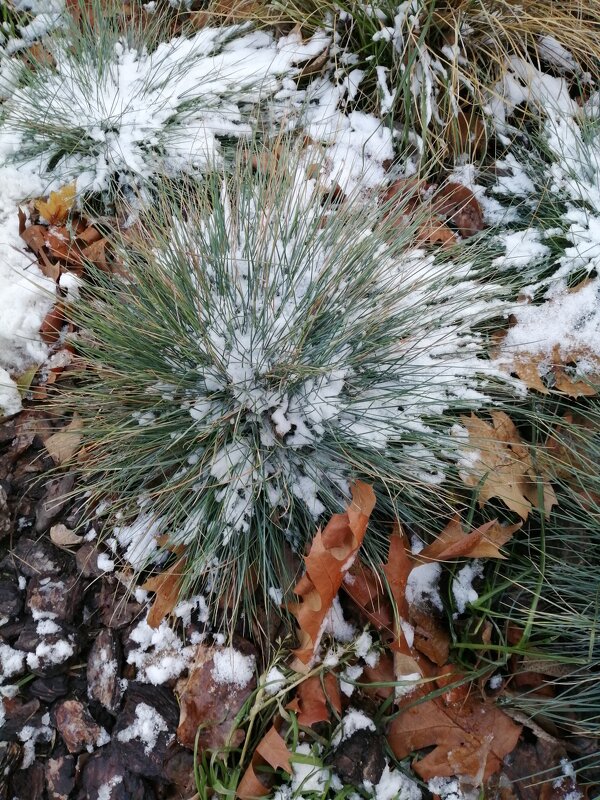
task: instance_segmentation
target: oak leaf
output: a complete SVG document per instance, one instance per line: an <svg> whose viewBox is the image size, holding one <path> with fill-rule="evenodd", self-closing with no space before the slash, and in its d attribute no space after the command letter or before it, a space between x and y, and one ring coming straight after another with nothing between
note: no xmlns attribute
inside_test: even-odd
<svg viewBox="0 0 600 800"><path fill-rule="evenodd" d="M76 195L76 184L74 182L66 185L57 191L51 192L47 200L39 199L35 201L35 207L42 217L51 225L57 225L63 223L67 218L73 206Z"/></svg>
<svg viewBox="0 0 600 800"><path fill-rule="evenodd" d="M236 790L236 796L244 800L265 796L271 793L271 788L266 786L260 779L257 773L257 768L265 764L274 769L282 769L292 775L292 769L290 763L291 753L274 724L257 745L250 764L246 770Z"/></svg>
<svg viewBox="0 0 600 800"><path fill-rule="evenodd" d="M469 434L469 444L476 452L476 458L471 466L462 470L461 477L470 488L478 486L479 492L478 500L481 507L494 497L500 499L512 510L526 520L532 507L538 507L538 479L541 484L543 497L541 504L546 515L556 502L556 496L549 482L536 475L529 451L522 442L515 426L506 413L501 411L491 411L492 423L486 422L472 413L470 417L462 417L462 421Z"/></svg>
<svg viewBox="0 0 600 800"><path fill-rule="evenodd" d="M352 500L345 513L334 515L323 530L317 532L308 554L305 558L306 572L293 591L302 599L288 606L299 623L299 648L293 652L296 657L293 667L298 671L307 671L319 642L324 620L342 584L344 576L350 567L363 541L369 518L375 504L375 495L371 485L358 481L352 486Z"/></svg>
<svg viewBox="0 0 600 800"><path fill-rule="evenodd" d="M469 777L476 786L499 769L504 759L516 746L521 730L507 715L493 704L470 697L454 703L445 702L440 696L410 707L398 714L391 724L388 736L390 747L397 758L402 759L418 750L434 747L426 756L413 760L412 768L424 781L436 777Z"/></svg>
<svg viewBox="0 0 600 800"><path fill-rule="evenodd" d="M57 465L63 464L71 459L78 451L81 443L82 435L81 431L82 427L82 420L76 413L70 423L59 431L48 438L45 442L46 450Z"/></svg>
<svg viewBox="0 0 600 800"><path fill-rule="evenodd" d="M501 554L499 548L508 542L514 533L521 528L522 523L517 523L513 525L502 525L496 520L489 521L469 533L464 532L460 518L457 514L439 535L433 543L427 546L414 557L417 562L424 563L430 561L445 561L460 558L491 558L502 559L506 557Z"/></svg>

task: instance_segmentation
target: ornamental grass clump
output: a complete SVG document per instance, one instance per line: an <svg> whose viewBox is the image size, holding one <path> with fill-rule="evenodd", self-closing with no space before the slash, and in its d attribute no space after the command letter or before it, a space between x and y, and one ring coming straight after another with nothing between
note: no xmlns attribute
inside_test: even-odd
<svg viewBox="0 0 600 800"><path fill-rule="evenodd" d="M270 33L254 31L247 25L205 27L195 33L170 38L169 18L140 11L142 18L126 18L103 4L86 5L45 43L45 49L31 53L18 69L10 69L4 93L8 98L3 108L3 128L21 138L16 161L33 164L56 187L75 181L78 197L100 196L106 208L123 195L130 203L137 194L146 192L156 176L198 175L220 163L229 144L256 129L259 106L281 89L283 80L299 72L295 65L317 55L327 43L321 35L304 44L294 33L276 40ZM273 102L269 117L278 116Z"/></svg>
<svg viewBox="0 0 600 800"><path fill-rule="evenodd" d="M503 385L486 357L487 325L505 311L500 288L492 282L481 283L471 262L428 254L414 246L416 228L403 213L407 209L377 203L339 202L322 190L301 152L283 146L279 160L239 157L233 175L216 174L191 190L166 192L136 230L114 244L120 264L117 276L101 274L70 311L81 329L77 342L89 370L79 389L60 397L61 406L80 414L85 457L79 461L91 505L109 497L109 518L104 525L135 567L143 567L155 553L159 540L186 547L184 591L197 584L238 606L244 580L262 587L288 590L292 578L287 549L301 553L322 520L346 507L351 484L357 477L375 483L386 525L397 515L431 529L450 509L451 477L462 443L449 432L459 413L483 406ZM372 532L369 547L376 547L377 535Z"/></svg>

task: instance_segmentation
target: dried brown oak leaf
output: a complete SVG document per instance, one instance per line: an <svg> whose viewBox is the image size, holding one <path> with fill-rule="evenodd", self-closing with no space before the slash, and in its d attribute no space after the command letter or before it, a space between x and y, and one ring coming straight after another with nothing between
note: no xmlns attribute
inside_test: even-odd
<svg viewBox="0 0 600 800"><path fill-rule="evenodd" d="M352 500L345 513L334 515L323 530L317 532L305 561L306 571L293 591L301 598L299 602L290 604L289 608L296 618L299 626L299 648L293 652L296 657L292 668L300 672L306 672L319 642L323 622L361 545L366 531L369 518L375 504L375 495L371 485L358 481L352 486Z"/></svg>
<svg viewBox="0 0 600 800"><path fill-rule="evenodd" d="M81 432L83 423L79 416L75 414L69 424L59 431L46 439L45 444L46 449L56 465L61 465L72 459L78 451L80 447L82 436Z"/></svg>
<svg viewBox="0 0 600 800"><path fill-rule="evenodd" d="M457 702L447 702L441 697L431 699L401 711L391 724L388 734L388 740L395 757L402 759L418 750L433 747L431 752L413 761L412 768L424 781L437 777L467 777L477 786L501 767L503 760L516 746L521 730L506 714L490 702L484 702L472 697L465 699L460 694ZM424 693L427 689L417 689Z"/></svg>
<svg viewBox="0 0 600 800"><path fill-rule="evenodd" d="M512 510L526 520L532 508L541 505L545 513L549 512L553 505L557 502L555 494L549 482L541 476L537 478L528 449L522 442L515 426L506 413L501 411L491 411L492 423L486 422L472 413L470 417L462 417L462 421L469 434L469 444L476 452L476 458L470 467L462 469L461 476L466 485L479 488L479 501L480 508L493 497L501 500ZM542 492L541 504L539 500L538 480L541 486Z"/></svg>
<svg viewBox="0 0 600 800"><path fill-rule="evenodd" d="M291 775L292 771L290 763L291 753L274 724L261 740L257 746L250 763L237 787L236 796L244 800L265 796L271 793L271 788L261 781L257 770L262 766L267 765L273 769L282 769Z"/></svg>
<svg viewBox="0 0 600 800"><path fill-rule="evenodd" d="M505 559L499 548L508 542L514 533L521 528L522 523L517 523L513 525L502 525L496 520L490 521L469 533L464 532L459 515L456 515L439 535L434 542L427 546L417 554L412 557L421 564L430 561L446 561L458 558L488 558Z"/></svg>

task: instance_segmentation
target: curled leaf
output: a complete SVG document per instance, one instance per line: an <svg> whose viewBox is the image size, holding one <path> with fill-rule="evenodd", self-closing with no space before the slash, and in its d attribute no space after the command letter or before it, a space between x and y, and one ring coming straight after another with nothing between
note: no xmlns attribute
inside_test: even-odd
<svg viewBox="0 0 600 800"><path fill-rule="evenodd" d="M352 486L352 500L345 513L334 515L323 530L316 533L309 554L305 557L306 572L293 590L302 600L289 606L291 611L296 617L299 625L300 647L295 651L296 659L294 666L298 671L305 671L312 659L319 641L324 620L341 586L345 574L350 567L363 541L369 518L375 504L375 496L372 486L359 481Z"/></svg>

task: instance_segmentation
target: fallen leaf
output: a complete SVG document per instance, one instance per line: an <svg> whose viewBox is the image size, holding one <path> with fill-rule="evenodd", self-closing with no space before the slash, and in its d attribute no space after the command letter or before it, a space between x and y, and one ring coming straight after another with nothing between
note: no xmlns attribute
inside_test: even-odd
<svg viewBox="0 0 600 800"><path fill-rule="evenodd" d="M296 658L292 667L298 671L306 671L318 645L324 620L342 584L343 579L362 544L369 518L375 504L375 496L372 486L358 481L352 486L352 500L345 513L334 515L323 530L317 532L309 553L305 558L306 572L293 591L302 599L298 602L290 604L289 608L299 623L299 648L294 651Z"/></svg>
<svg viewBox="0 0 600 800"><path fill-rule="evenodd" d="M319 675L311 676L300 683L296 690L296 694L292 701L286 706L287 709L296 712L298 723L303 726L309 727L319 722L324 722L329 720L331 716L330 707L334 710L336 714L340 715L342 710L339 683L335 673L327 672L322 679Z"/></svg>
<svg viewBox="0 0 600 800"><path fill-rule="evenodd" d="M60 523L52 526L50 529L50 538L53 543L61 547L66 547L74 545L79 545L84 541L83 536L74 533L71 529L67 528L64 524Z"/></svg>
<svg viewBox="0 0 600 800"><path fill-rule="evenodd" d="M147 618L148 625L153 628L157 628L165 617L172 612L177 604L185 571L185 556L181 556L169 567L158 575L151 577L145 581L141 588L147 591L154 592L155 596Z"/></svg>
<svg viewBox="0 0 600 800"><path fill-rule="evenodd" d="M292 769L290 763L291 753L274 724L257 745L250 764L246 770L237 788L236 796L244 800L265 796L271 792L271 787L266 787L257 774L256 769L261 766L267 765L274 769L282 769L292 775Z"/></svg>
<svg viewBox="0 0 600 800"><path fill-rule="evenodd" d="M514 533L521 528L522 523L517 523L509 526L500 524L497 520L489 521L469 533L463 531L460 517L456 515L432 544L428 545L413 558L420 563L425 563L429 561L444 561L467 557L472 558L491 558L502 559L506 557L501 554L499 548L508 542Z"/></svg>
<svg viewBox="0 0 600 800"><path fill-rule="evenodd" d="M72 459L79 449L82 436L81 432L82 426L81 418L76 413L69 424L59 431L48 438L45 443L46 449L56 465L61 465Z"/></svg>
<svg viewBox="0 0 600 800"><path fill-rule="evenodd" d="M60 337L61 330L65 320L65 311L64 304L59 301L49 310L41 324L39 331L42 341L47 344L54 344Z"/></svg>
<svg viewBox="0 0 600 800"><path fill-rule="evenodd" d="M441 215L454 224L463 238L469 238L484 228L482 209L473 192L465 186L454 182L449 182L443 184L436 189L433 199L432 207L434 211Z"/></svg>
<svg viewBox="0 0 600 800"><path fill-rule="evenodd" d="M470 487L478 487L479 492L478 501L481 508L493 497L500 499L512 510L526 520L532 508L538 506L538 482L528 449L522 442L515 426L506 413L501 411L491 411L492 422L488 423L472 413L470 417L462 417L462 421L469 434L469 446L477 451L477 459L469 469L464 469L461 473L461 478ZM542 506L546 515L556 502L556 496L549 482L540 477L543 493Z"/></svg>
<svg viewBox="0 0 600 800"><path fill-rule="evenodd" d="M98 268L104 271L110 271L108 263L106 250L108 241L105 237L92 243L88 246L81 250L81 255L83 259L94 264Z"/></svg>
<svg viewBox="0 0 600 800"><path fill-rule="evenodd" d="M256 687L256 679L254 675L244 687L236 684L217 682L213 675L214 655L222 649L201 644L197 646L197 653L187 678L180 679L176 684L175 691L179 698L180 716L177 732L177 738L184 747L194 750L197 733L199 751L221 749L226 746L236 747L243 741L244 733L235 727L237 714ZM243 650L245 654L254 653L254 648L245 640L241 643L236 643L236 649Z"/></svg>
<svg viewBox="0 0 600 800"><path fill-rule="evenodd" d="M35 207L40 214L49 224L54 225L63 223L67 218L73 206L76 195L76 184L74 182L66 185L57 191L51 192L47 200L39 199L34 203Z"/></svg>
<svg viewBox="0 0 600 800"><path fill-rule="evenodd" d="M469 697L456 703L445 703L441 697L425 701L400 712L391 723L388 735L390 747L397 758L402 759L420 749L433 748L431 752L413 761L412 768L425 781L436 777L468 777L477 783L488 778L501 767L503 760L516 746L521 730L507 715L493 704Z"/></svg>

